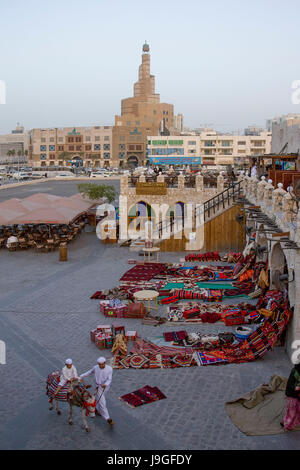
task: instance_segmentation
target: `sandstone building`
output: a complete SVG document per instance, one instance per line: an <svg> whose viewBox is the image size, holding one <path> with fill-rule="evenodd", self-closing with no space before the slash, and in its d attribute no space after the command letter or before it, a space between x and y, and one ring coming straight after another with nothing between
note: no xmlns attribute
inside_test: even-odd
<svg viewBox="0 0 300 470"><path fill-rule="evenodd" d="M160 135L160 131L163 121L166 128L169 129L173 127L174 119L174 112L173 105L164 103L160 103L160 95L155 92L155 77L150 74L150 50L149 46L146 42L143 46L142 63L139 68L139 79L134 85L134 96L121 100L121 116L115 116L115 124L112 130L112 146L113 150L112 159L112 166L124 166L130 164L134 166L146 164L147 154L147 136L152 135Z"/></svg>

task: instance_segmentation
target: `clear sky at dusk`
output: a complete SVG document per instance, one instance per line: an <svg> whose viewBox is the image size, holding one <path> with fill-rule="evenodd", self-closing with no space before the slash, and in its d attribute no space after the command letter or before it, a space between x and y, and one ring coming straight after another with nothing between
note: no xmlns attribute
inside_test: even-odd
<svg viewBox="0 0 300 470"><path fill-rule="evenodd" d="M250 124L265 125L266 119L291 112L300 114L300 106L291 103L292 81L300 79L299 58L300 30L299 26L300 0L205 1L197 0L153 0L148 2L135 0L15 0L11 2L0 1L0 79L6 82L6 105L0 105L0 133L8 132L19 122L27 128L90 125L113 125L115 114L120 114L120 100L133 95L133 83L137 81L143 43L147 39L151 55L151 72L156 77L156 92L160 93L161 101L174 104L175 113L183 112L186 127L213 127L220 131L241 130Z"/></svg>

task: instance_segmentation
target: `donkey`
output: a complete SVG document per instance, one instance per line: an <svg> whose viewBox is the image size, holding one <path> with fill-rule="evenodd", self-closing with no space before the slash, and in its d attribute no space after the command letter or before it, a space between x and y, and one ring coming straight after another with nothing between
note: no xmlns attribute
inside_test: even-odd
<svg viewBox="0 0 300 470"><path fill-rule="evenodd" d="M67 402L69 405L69 413L68 422L71 426L73 423L72 418L73 410L73 406L77 406L81 408L82 414L83 425L87 433L90 429L87 423L87 415L94 419L95 415L97 402L96 399L96 392L92 394L86 389L90 386L85 387L77 380L72 382L61 388L60 392L57 396L53 396L56 390L59 382L59 376L60 372L56 371L48 376L46 388L46 393L49 397L50 409L51 412L54 408L53 400L55 400L57 414L60 415L61 413L58 406L58 401Z"/></svg>

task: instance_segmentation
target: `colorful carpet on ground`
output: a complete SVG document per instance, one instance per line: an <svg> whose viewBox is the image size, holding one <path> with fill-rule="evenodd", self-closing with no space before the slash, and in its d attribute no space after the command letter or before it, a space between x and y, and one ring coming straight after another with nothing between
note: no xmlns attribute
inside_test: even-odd
<svg viewBox="0 0 300 470"><path fill-rule="evenodd" d="M139 389L130 393L124 395L119 398L122 402L123 401L133 408L146 404L161 400L167 398L161 391L158 387L152 387L147 385Z"/></svg>
<svg viewBox="0 0 300 470"><path fill-rule="evenodd" d="M113 360L112 366L117 369L142 368L170 368L195 366L231 363L240 363L253 361L264 356L270 350L272 350L277 342L281 337L292 316L292 312L285 301L279 305L274 299L274 295L279 294L273 291L273 294L266 293L264 297L259 300L258 304L263 305L270 302L270 298L275 302L272 317L266 317L263 323L252 333L244 340L238 343L230 344L226 344L219 349L208 351L199 351L190 347L181 348L173 347L158 346L148 341L138 338L135 343L131 353L124 357L116 356Z"/></svg>

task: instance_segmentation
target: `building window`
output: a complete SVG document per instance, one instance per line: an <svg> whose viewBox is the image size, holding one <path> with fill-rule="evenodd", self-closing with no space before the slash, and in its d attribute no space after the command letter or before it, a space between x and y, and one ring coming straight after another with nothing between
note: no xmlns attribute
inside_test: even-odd
<svg viewBox="0 0 300 470"><path fill-rule="evenodd" d="M139 126L140 125L140 121L135 121L136 126Z"/></svg>
<svg viewBox="0 0 300 470"><path fill-rule="evenodd" d="M110 144L104 144L103 146L103 150L110 150Z"/></svg>
<svg viewBox="0 0 300 470"><path fill-rule="evenodd" d="M126 126L131 126L131 121L127 121L126 124Z"/></svg>
<svg viewBox="0 0 300 470"><path fill-rule="evenodd" d="M204 144L204 146L209 147L215 146L215 141L205 141Z"/></svg>
<svg viewBox="0 0 300 470"><path fill-rule="evenodd" d="M100 136L95 136L95 141L100 141Z"/></svg>
<svg viewBox="0 0 300 470"><path fill-rule="evenodd" d="M119 155L120 160L121 159L125 158L125 152L120 152Z"/></svg>
<svg viewBox="0 0 300 470"><path fill-rule="evenodd" d="M184 155L184 149L182 148L154 148L156 149L151 149L152 155ZM149 148L149 152L150 154L150 150Z"/></svg>
<svg viewBox="0 0 300 470"><path fill-rule="evenodd" d="M40 151L43 151L41 152L46 151L46 146L45 145L41 145L40 147Z"/></svg>
<svg viewBox="0 0 300 470"><path fill-rule="evenodd" d="M104 136L104 141L109 141L110 140L110 136Z"/></svg>
<svg viewBox="0 0 300 470"><path fill-rule="evenodd" d="M54 142L56 140L52 137L48 140L50 140L50 142Z"/></svg>
<svg viewBox="0 0 300 470"><path fill-rule="evenodd" d="M246 145L246 141L238 141L238 145Z"/></svg>
<svg viewBox="0 0 300 470"><path fill-rule="evenodd" d="M88 142L92 139L91 138L90 136L86 136L85 138L86 142Z"/></svg>
<svg viewBox="0 0 300 470"><path fill-rule="evenodd" d="M120 135L120 141L125 141L125 135Z"/></svg>
<svg viewBox="0 0 300 470"><path fill-rule="evenodd" d="M135 146L133 145L129 145L129 150L135 150Z"/></svg>
<svg viewBox="0 0 300 470"><path fill-rule="evenodd" d="M152 143L152 145L167 145L168 141L167 143L167 140L153 140ZM169 141L169 143L170 145L172 141Z"/></svg>
<svg viewBox="0 0 300 470"><path fill-rule="evenodd" d="M258 141L251 141L251 145L258 147L263 147L261 146L265 145L265 141L260 141L256 140Z"/></svg>
<svg viewBox="0 0 300 470"><path fill-rule="evenodd" d="M58 148L59 151L63 151L64 150L64 146L63 145L59 145Z"/></svg>
<svg viewBox="0 0 300 470"><path fill-rule="evenodd" d="M49 150L51 151L55 151L55 145L49 145Z"/></svg>
<svg viewBox="0 0 300 470"><path fill-rule="evenodd" d="M63 142L63 138L61 137L59 137L58 140L59 142Z"/></svg>
<svg viewBox="0 0 300 470"><path fill-rule="evenodd" d="M110 129L110 126L104 126L104 129Z"/></svg>
<svg viewBox="0 0 300 470"><path fill-rule="evenodd" d="M156 115L156 110L153 110L153 114Z"/></svg>
<svg viewBox="0 0 300 470"><path fill-rule="evenodd" d="M85 145L85 150L88 151L92 150L92 146L90 145Z"/></svg>
<svg viewBox="0 0 300 470"><path fill-rule="evenodd" d="M46 160L47 157L46 154L41 154L40 156L40 160Z"/></svg>
<svg viewBox="0 0 300 470"><path fill-rule="evenodd" d="M142 150L142 146L140 145L136 145L136 150L137 150L141 151Z"/></svg>
<svg viewBox="0 0 300 470"><path fill-rule="evenodd" d="M196 141L188 141L188 145L196 145Z"/></svg>
<svg viewBox="0 0 300 470"><path fill-rule="evenodd" d="M81 151L81 145L77 145L76 147L76 151Z"/></svg>
<svg viewBox="0 0 300 470"><path fill-rule="evenodd" d="M46 138L41 138L41 142L46 142Z"/></svg>
<svg viewBox="0 0 300 470"><path fill-rule="evenodd" d="M68 142L71 143L69 142L74 142L74 138L72 137L68 137Z"/></svg>
<svg viewBox="0 0 300 470"><path fill-rule="evenodd" d="M72 151L74 151L74 147L72 144L70 147L69 145L69 150Z"/></svg>
<svg viewBox="0 0 300 470"><path fill-rule="evenodd" d="M231 145L231 141L227 140L223 140L222 142L221 140L221 145L224 147L230 147Z"/></svg>
<svg viewBox="0 0 300 470"><path fill-rule="evenodd" d="M125 144L120 144L119 146L119 150L125 150Z"/></svg>
<svg viewBox="0 0 300 470"><path fill-rule="evenodd" d="M101 145L99 144L94 144L94 150L100 150L101 149Z"/></svg>
<svg viewBox="0 0 300 470"><path fill-rule="evenodd" d="M109 159L110 157L110 153L104 153L104 159Z"/></svg>

